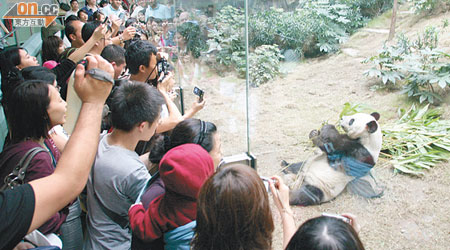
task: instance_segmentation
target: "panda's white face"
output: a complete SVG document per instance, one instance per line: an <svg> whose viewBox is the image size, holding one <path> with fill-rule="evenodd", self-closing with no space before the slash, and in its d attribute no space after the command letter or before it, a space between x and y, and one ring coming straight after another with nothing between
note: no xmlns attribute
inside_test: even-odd
<svg viewBox="0 0 450 250"><path fill-rule="evenodd" d="M369 129L368 124L374 121L377 125L375 117L369 114L362 113L358 113L351 116L343 116L340 122L341 127L345 130L348 136L352 139L357 139L367 137L369 134Z"/></svg>

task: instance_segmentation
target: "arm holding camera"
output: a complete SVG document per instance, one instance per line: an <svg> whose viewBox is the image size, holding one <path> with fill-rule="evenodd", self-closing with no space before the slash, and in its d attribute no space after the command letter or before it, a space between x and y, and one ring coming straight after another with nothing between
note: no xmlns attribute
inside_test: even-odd
<svg viewBox="0 0 450 250"><path fill-rule="evenodd" d="M111 15L111 25L112 33L112 37L115 37L117 34L120 28L121 23L122 25L122 20L114 15ZM107 20L106 18L105 21Z"/></svg>
<svg viewBox="0 0 450 250"><path fill-rule="evenodd" d="M350 213L343 213L340 215L349 219L349 224L353 227L357 234L358 232L358 235L361 229L361 226L359 224L357 220L357 217L354 215Z"/></svg>
<svg viewBox="0 0 450 250"><path fill-rule="evenodd" d="M199 101L200 97L197 97L195 103L194 101L191 107L183 116L183 120L190 118L191 118L198 112L202 109L204 108L205 104L206 103L204 99L201 102Z"/></svg>
<svg viewBox="0 0 450 250"><path fill-rule="evenodd" d="M281 218L283 226L283 249L285 249L293 235L294 235L297 229L295 223L292 211L289 204L289 188L286 186L281 178L277 176L271 177L272 181L269 184L273 199L276 206L280 213Z"/></svg>
<svg viewBox="0 0 450 250"><path fill-rule="evenodd" d="M111 39L112 43L118 45L123 46L124 41L127 41L131 39L135 36L136 32L136 28L132 27L134 26L129 26L124 30L122 34Z"/></svg>
<svg viewBox="0 0 450 250"><path fill-rule="evenodd" d="M70 55L68 58L69 59L75 63L83 59L86 55L95 45L100 39L104 38L106 33L108 32L107 25L103 24L98 27L95 30L93 34L86 43Z"/></svg>
<svg viewBox="0 0 450 250"><path fill-rule="evenodd" d="M164 98L168 110L169 116L162 118L161 122L156 129L156 133L160 133L168 131L174 128L177 124L183 120L183 117L175 104L170 97L169 91L171 90L170 83L173 82L173 76L170 71L165 77L164 72L158 79L163 79L162 82L158 83L157 88L160 92Z"/></svg>

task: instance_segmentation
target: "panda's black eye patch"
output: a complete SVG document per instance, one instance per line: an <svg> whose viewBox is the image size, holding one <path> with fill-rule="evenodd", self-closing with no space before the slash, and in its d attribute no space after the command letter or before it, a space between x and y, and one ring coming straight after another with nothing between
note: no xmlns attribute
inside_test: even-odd
<svg viewBox="0 0 450 250"><path fill-rule="evenodd" d="M352 118L349 122L350 127L354 122L354 119Z"/></svg>

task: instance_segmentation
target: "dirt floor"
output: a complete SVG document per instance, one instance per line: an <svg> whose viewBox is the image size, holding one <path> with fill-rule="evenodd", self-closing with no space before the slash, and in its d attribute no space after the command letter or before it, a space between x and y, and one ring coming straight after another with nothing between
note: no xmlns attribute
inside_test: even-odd
<svg viewBox="0 0 450 250"><path fill-rule="evenodd" d="M323 121L336 122L345 102L362 103L370 106L381 114L380 125L393 122L397 117L396 112L399 107L408 108L410 104L398 91L391 92L382 90L372 91L370 87L374 81L363 76L363 72L372 66L361 64L363 59L376 54L387 37L386 31L389 27L389 18L385 18L356 33L342 47L342 52L334 55L283 66L289 73L282 78L249 90L250 151L257 157L259 174L267 176L279 174L281 160L296 162L306 159L312 149L307 137L310 131L319 127ZM383 197L371 200L353 196L345 192L333 201L319 206L294 208L297 225L324 212L335 213L349 212L357 215L362 228L360 235L366 249L450 249L450 163L445 163L432 169L422 179L394 173L388 161L380 159L376 166L376 176L386 188ZM193 77L186 75L186 79L182 80L188 105L192 100L191 90L195 84L205 90L207 103L205 109L198 114L199 118L214 122L218 126L222 139L222 149L225 156L247 151L246 102L246 94L245 81L230 76L221 78L208 71L206 67L192 67ZM444 20L450 18L450 13L444 13L428 18L422 18L402 10L398 17L397 32L403 32L412 38L429 25L442 26ZM282 249L282 234L279 215L273 209L276 227L273 244L274 249ZM439 47L446 49L450 48L450 33L445 31L441 33ZM449 119L449 97L442 105L445 111L445 117Z"/></svg>

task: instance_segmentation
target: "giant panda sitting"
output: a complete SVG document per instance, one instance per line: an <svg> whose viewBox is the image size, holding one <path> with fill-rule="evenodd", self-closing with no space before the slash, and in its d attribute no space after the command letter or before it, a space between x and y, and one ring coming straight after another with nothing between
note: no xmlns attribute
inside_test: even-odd
<svg viewBox="0 0 450 250"><path fill-rule="evenodd" d="M381 196L383 191L377 184L371 173L372 167L376 164L382 145L382 134L378 122L380 115L377 113L368 114L358 113L351 116L344 116L339 123L347 134L340 134L333 125L325 125L320 131L314 130L310 132L310 138L316 146L322 150L319 153L306 161L303 167L303 181L300 187L294 185L294 189L290 194L290 201L291 205L300 205L304 206L320 204L329 201L337 196L346 188L352 192L369 198Z"/></svg>

